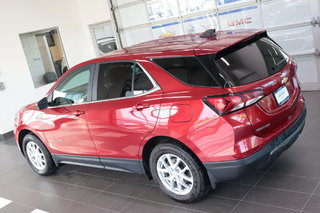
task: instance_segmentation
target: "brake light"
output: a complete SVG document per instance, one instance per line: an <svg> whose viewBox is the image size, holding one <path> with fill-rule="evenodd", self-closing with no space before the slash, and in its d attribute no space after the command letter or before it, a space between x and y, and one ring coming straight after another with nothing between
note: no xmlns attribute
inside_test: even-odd
<svg viewBox="0 0 320 213"><path fill-rule="evenodd" d="M294 73L297 73L298 66L296 61L294 60L292 60L292 64L294 67Z"/></svg>
<svg viewBox="0 0 320 213"><path fill-rule="evenodd" d="M245 92L241 93L245 100L245 105L246 107L251 105L255 103L264 97L264 94L262 90L253 90L255 91Z"/></svg>
<svg viewBox="0 0 320 213"><path fill-rule="evenodd" d="M248 91L244 92L227 94L215 96L209 96L204 98L203 101L220 115L223 115L231 113L249 106L257 102L264 97L264 93L261 89L257 89L257 90Z"/></svg>

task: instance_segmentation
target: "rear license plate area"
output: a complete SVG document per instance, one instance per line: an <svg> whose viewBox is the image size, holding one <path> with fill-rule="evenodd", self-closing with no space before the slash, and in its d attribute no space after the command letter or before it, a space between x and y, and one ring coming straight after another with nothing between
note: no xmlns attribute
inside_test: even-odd
<svg viewBox="0 0 320 213"><path fill-rule="evenodd" d="M274 92L274 95L278 105L280 106L284 104L287 100L289 100L290 95L289 94L287 87L285 85L281 87Z"/></svg>

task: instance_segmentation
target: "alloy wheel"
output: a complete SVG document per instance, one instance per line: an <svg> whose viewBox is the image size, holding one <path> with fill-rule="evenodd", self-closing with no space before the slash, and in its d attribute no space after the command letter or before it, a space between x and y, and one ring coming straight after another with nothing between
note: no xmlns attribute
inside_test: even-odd
<svg viewBox="0 0 320 213"><path fill-rule="evenodd" d="M178 195L185 195L192 191L194 180L194 179L191 171L187 164L180 158L177 156L173 154L163 154L165 155L161 155L157 161L157 172L160 179L163 185L170 191Z"/></svg>
<svg viewBox="0 0 320 213"><path fill-rule="evenodd" d="M31 141L27 143L26 148L27 155L30 161L35 168L41 171L42 169L43 171L46 167L46 160L44 154L40 148L35 142Z"/></svg>

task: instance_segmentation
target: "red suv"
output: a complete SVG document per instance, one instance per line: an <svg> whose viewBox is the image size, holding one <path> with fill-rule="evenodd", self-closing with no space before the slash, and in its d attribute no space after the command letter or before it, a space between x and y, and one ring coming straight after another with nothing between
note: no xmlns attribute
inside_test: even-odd
<svg viewBox="0 0 320 213"><path fill-rule="evenodd" d="M113 52L106 56L82 63L67 71L55 84L43 99L25 107L17 113L15 135L18 145L33 170L40 175L51 175L62 164L71 164L144 174L154 179L163 191L176 200L186 202L194 201L202 197L219 182L235 178L251 170L260 168L268 164L294 143L304 127L306 115L305 105L296 73L297 67L294 61L267 35L266 31L247 30L237 31L220 31L210 30L200 34L187 35L154 40Z"/></svg>

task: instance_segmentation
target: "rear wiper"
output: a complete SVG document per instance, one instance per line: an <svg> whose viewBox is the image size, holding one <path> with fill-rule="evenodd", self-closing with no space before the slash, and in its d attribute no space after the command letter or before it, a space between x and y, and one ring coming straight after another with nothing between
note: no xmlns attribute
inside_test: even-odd
<svg viewBox="0 0 320 213"><path fill-rule="evenodd" d="M276 64L272 67L272 69L273 71L279 68L279 67L283 62L287 60L286 58L285 58L281 60Z"/></svg>

